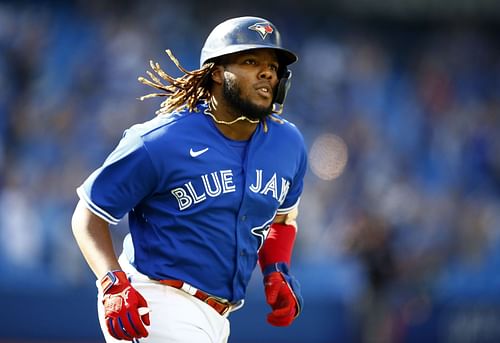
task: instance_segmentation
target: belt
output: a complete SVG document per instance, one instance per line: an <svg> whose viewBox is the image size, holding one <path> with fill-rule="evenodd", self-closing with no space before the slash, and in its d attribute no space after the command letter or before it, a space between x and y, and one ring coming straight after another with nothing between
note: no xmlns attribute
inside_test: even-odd
<svg viewBox="0 0 500 343"><path fill-rule="evenodd" d="M191 295L204 302L213 308L217 312L221 315L225 315L229 311L233 305L226 300L221 299L208 294L180 280L172 280L168 279L166 280L158 280L160 283L182 290Z"/></svg>

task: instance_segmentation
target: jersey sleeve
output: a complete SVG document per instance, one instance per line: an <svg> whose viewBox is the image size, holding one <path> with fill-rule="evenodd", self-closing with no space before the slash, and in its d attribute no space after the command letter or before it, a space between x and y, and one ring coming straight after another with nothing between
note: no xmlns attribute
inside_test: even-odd
<svg viewBox="0 0 500 343"><path fill-rule="evenodd" d="M277 214L280 215L286 214L296 209L299 203L303 188L304 181L304 177L306 172L307 166L307 153L304 144L302 140L302 148L300 151L300 155L298 159L298 165L296 174L291 183L290 188L285 199L279 208L278 207Z"/></svg>
<svg viewBox="0 0 500 343"><path fill-rule="evenodd" d="M116 224L134 207L143 199L153 192L157 184L158 178L151 159L142 139L137 133L126 131L123 137L113 152L107 157L102 166L92 173L77 190L77 194L90 211L111 224Z"/></svg>

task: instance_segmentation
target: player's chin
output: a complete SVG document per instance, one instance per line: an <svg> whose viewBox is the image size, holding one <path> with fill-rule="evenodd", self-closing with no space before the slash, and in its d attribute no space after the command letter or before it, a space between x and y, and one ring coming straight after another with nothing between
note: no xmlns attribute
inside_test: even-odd
<svg viewBox="0 0 500 343"><path fill-rule="evenodd" d="M253 103L254 107L259 110L259 111L264 112L268 111L270 113L272 109L272 103L273 105L272 97L268 97L264 98L265 97L258 97Z"/></svg>
<svg viewBox="0 0 500 343"><path fill-rule="evenodd" d="M253 110L247 114L250 119L262 120L263 119L272 113L272 104L265 106L254 106Z"/></svg>

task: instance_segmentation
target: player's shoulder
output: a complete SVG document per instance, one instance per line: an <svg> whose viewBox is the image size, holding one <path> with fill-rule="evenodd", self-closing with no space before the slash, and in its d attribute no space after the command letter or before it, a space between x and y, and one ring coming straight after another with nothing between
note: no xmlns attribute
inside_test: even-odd
<svg viewBox="0 0 500 343"><path fill-rule="evenodd" d="M270 130L275 131L280 136L285 137L288 139L295 139L303 143L303 137L301 132L297 126L292 122L276 114L271 114L267 121Z"/></svg>
<svg viewBox="0 0 500 343"><path fill-rule="evenodd" d="M140 138L143 140L149 141L157 139L161 137L167 137L170 135L175 135L179 128L189 126L189 122L198 117L196 112L189 111L187 108L181 108L167 114L160 114L153 118L145 122L136 124L127 129L124 134L132 135ZM177 130L170 130L175 126Z"/></svg>

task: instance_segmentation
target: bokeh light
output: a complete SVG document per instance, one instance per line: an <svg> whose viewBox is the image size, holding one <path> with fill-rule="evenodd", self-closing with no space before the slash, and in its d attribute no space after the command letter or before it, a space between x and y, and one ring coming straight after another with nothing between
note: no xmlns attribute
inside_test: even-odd
<svg viewBox="0 0 500 343"><path fill-rule="evenodd" d="M348 150L347 146L342 138L332 133L326 133L318 136L313 143L309 153L309 164L312 171L318 178L329 181L338 178L343 172L348 160Z"/></svg>

